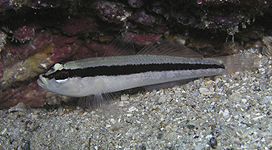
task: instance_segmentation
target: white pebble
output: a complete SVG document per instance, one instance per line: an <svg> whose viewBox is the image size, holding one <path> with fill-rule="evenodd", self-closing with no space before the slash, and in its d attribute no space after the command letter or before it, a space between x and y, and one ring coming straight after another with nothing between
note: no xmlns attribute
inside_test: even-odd
<svg viewBox="0 0 272 150"><path fill-rule="evenodd" d="M230 114L228 113L230 113L228 109L225 109L223 113L223 117L225 118L229 118Z"/></svg>
<svg viewBox="0 0 272 150"><path fill-rule="evenodd" d="M236 102L240 102L241 100L241 95L242 94L234 93L229 96L229 100L236 101Z"/></svg>
<svg viewBox="0 0 272 150"><path fill-rule="evenodd" d="M204 95L211 95L215 92L210 90L210 89L204 87L200 87L202 88L199 88L199 92Z"/></svg>
<svg viewBox="0 0 272 150"><path fill-rule="evenodd" d="M111 118L113 119L110 119L110 121L113 125L114 124L116 123L115 119Z"/></svg>
<svg viewBox="0 0 272 150"><path fill-rule="evenodd" d="M125 95L121 95L121 101L125 101L129 99L129 95L127 94L123 94Z"/></svg>
<svg viewBox="0 0 272 150"><path fill-rule="evenodd" d="M135 107L133 106L129 108L127 112L130 112L137 111L139 110Z"/></svg>

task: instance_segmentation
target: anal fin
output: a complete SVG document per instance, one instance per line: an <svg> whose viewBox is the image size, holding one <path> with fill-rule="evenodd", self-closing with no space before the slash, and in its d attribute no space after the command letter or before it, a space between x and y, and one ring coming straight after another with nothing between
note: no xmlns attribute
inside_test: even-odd
<svg viewBox="0 0 272 150"><path fill-rule="evenodd" d="M152 85L144 86L144 89L152 91L150 90L157 90L169 88L179 85L185 84L198 78L190 78L192 79L187 79L176 81L163 83L157 84Z"/></svg>
<svg viewBox="0 0 272 150"><path fill-rule="evenodd" d="M92 95L84 97L79 98L78 105L79 106L83 108L84 109L92 109L90 110L94 109L99 108L103 106L108 104L110 101L114 100L114 97L112 93L101 93L103 94Z"/></svg>

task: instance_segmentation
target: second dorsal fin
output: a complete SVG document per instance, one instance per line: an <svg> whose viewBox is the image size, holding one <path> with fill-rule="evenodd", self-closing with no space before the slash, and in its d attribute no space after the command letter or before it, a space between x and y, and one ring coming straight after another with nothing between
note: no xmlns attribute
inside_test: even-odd
<svg viewBox="0 0 272 150"><path fill-rule="evenodd" d="M173 41L167 40L161 40L152 43L146 46L137 53L138 54L142 54L142 55L146 54L153 55L163 55L176 56L188 58L203 58L203 56L181 44L177 43Z"/></svg>
<svg viewBox="0 0 272 150"><path fill-rule="evenodd" d="M162 40L156 41L144 47L137 53L135 53L135 48L130 38L125 36L119 36L111 43L106 51L103 56L103 57L110 56L117 56L132 55L136 54L143 55L161 55L176 56L188 58L203 58L203 56L181 44L178 43L170 40Z"/></svg>
<svg viewBox="0 0 272 150"><path fill-rule="evenodd" d="M135 49L133 44L130 39L131 38L120 36L118 37L114 40L112 42L109 46L107 50L105 52L103 56L103 57L110 56L117 56L130 55L134 55L135 53Z"/></svg>

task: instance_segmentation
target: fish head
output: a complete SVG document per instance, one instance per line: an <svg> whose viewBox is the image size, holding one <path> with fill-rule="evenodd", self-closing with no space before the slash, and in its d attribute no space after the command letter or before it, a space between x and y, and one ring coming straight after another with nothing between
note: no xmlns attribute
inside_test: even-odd
<svg viewBox="0 0 272 150"><path fill-rule="evenodd" d="M73 78L69 78L69 71L68 71L64 69L64 65L59 63L57 63L52 67L44 74L39 75L39 79L37 81L38 85L44 89L58 94L67 96L76 97L80 97L83 95L79 95L80 93L79 88L76 88L75 83Z"/></svg>

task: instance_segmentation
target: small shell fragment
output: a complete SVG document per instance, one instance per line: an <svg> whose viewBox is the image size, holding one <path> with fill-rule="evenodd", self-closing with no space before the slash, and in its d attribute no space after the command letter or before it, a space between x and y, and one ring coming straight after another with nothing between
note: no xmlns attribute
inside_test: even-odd
<svg viewBox="0 0 272 150"><path fill-rule="evenodd" d="M12 107L8 110L9 113L18 112L23 112L28 110L28 106L21 102L19 102L16 106Z"/></svg>

